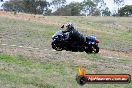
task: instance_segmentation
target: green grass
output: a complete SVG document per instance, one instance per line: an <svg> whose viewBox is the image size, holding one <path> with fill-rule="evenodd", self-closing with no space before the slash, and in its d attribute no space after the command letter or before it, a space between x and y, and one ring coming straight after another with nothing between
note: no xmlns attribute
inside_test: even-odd
<svg viewBox="0 0 132 88"><path fill-rule="evenodd" d="M3 85L9 84L14 84L14 87L18 87L17 86L21 87L25 86L29 86L29 88L35 87L40 88L60 88L69 87L71 88L80 87L76 82L75 78L77 71L77 66L73 63L60 62L56 61L46 62L42 63L23 58L25 57L21 57L23 56L12 56L4 54L0 54L0 63L3 63L3 68L2 66L0 67L4 69L1 69L0 74L0 81L3 81L4 84ZM102 84L104 85L98 84L87 84L81 87L86 88L88 87L93 88L127 88L131 88L132 86L131 84ZM83 66L89 71L86 73L91 73L91 71L95 71L97 74L99 70L93 66L96 66L96 64L92 64L92 65L87 66ZM92 59L93 61L97 60L97 58L99 59L97 55L91 55L88 57L92 57L94 59ZM22 85L20 86L18 85Z"/></svg>
<svg viewBox="0 0 132 88"><path fill-rule="evenodd" d="M0 16L1 21L0 26L1 24L0 28L1 32L3 29L3 31L8 30L8 31L13 30L18 30L24 32L22 31L27 32L24 34L28 36L26 37L31 37L37 35L37 34L41 34L45 36L51 36L55 33L53 32L56 32L57 28L56 26L48 24L44 24L36 22L34 22L26 20L27 21L21 20L11 19L5 18L1 18Z"/></svg>
<svg viewBox="0 0 132 88"><path fill-rule="evenodd" d="M7 62L8 63L12 63L25 66L31 66L32 64L32 62L26 59L23 59L23 57L19 56L19 58L10 56L8 55L3 55L5 54L1 55L0 56L0 60L3 61Z"/></svg>
<svg viewBox="0 0 132 88"><path fill-rule="evenodd" d="M85 17L61 17L60 20L56 20L59 22L57 23L62 23L62 24L69 21L73 22L78 29L79 26L79 29L78 30L82 32L85 36L89 35L93 35L97 37L101 42L102 43L101 45L102 49L104 47L110 49L116 49L114 48L119 46L118 42L119 43L120 41L122 44L121 43L120 47L124 47L124 49L128 49L132 42L131 36L132 38L132 33L128 31L124 30L118 30L114 28L110 28L103 25L105 24L101 23L105 20L99 22L97 21L92 21L97 18L96 17L92 20L89 18L86 19ZM35 22L27 20L20 20L4 18L0 18L2 22L0 24L1 24L0 28L1 32L5 30L8 31L14 30L15 31L19 29L20 32L23 32L17 37L20 37L23 41L23 37L26 40L33 39L37 37L38 35L41 36L51 38L51 36L60 28L56 25L50 24L46 24L40 23L35 21ZM57 17L47 17L47 19L49 18L51 20L57 19ZM111 20L107 20L105 21L107 24L107 21L111 23L111 21L114 22L112 18L111 19ZM115 42L117 42L118 43L116 45ZM114 45L115 47L112 46ZM117 49L119 49L118 47ZM128 21L129 23L129 20Z"/></svg>
<svg viewBox="0 0 132 88"><path fill-rule="evenodd" d="M20 84L26 85L30 85L35 86L39 88L53 88L60 87L58 86L62 84L59 84L62 83L61 81L65 79L66 78L62 78L63 76L67 78L71 76L70 75L72 72L68 72L71 70L71 71L75 70L75 67L67 64L68 63L62 62L46 62L44 63L36 62L26 59L21 56L13 56L2 54L0 54L0 63L5 63L9 64L6 66L1 67L2 69L0 73L0 80L5 82L6 83L16 83L16 86ZM56 81L57 79L60 82L60 83ZM74 71L72 75L75 74ZM65 81L68 82L66 79ZM10 66L8 68L8 65ZM12 66L15 65L15 67ZM6 67L5 70L4 67L5 67ZM69 74L69 76L67 75Z"/></svg>
<svg viewBox="0 0 132 88"><path fill-rule="evenodd" d="M87 73L122 73L122 72L131 74L132 76L131 68L130 66L132 62L131 57L127 58L122 57L119 59L116 57L110 58L106 56L106 57L96 54L90 54L82 53L78 55L77 56L73 54L76 58L84 58L83 60L89 61L92 64L86 63L88 64L80 63L78 64L71 60L72 61L56 60L46 60L44 59L48 57L43 57L43 62L41 62L39 57L34 59L33 57L28 57L20 55L13 56L13 55L0 54L0 86L3 85L9 85L9 88L63 88L115 88L132 88L132 83L128 84L89 84L82 86L78 85L75 79L77 72L78 65L81 65L86 68ZM98 17L92 18L92 20L89 16L88 18L82 17L46 17L46 19L53 21L53 23L49 24L45 24L41 22L40 23L38 19L38 22L30 20L19 20L0 17L0 30L1 34L5 35L3 39L8 39L4 42L6 43L13 44L15 43L10 42L10 36L13 40L14 38L13 42L21 43L17 45L19 45L24 42L27 41L35 45L31 45L43 49L43 45L44 46L49 49L51 37L58 29L60 27L57 25L53 25L54 22L61 23L62 24L68 21L74 22L76 27L80 29L77 29L82 32L85 35L94 35L101 41L100 46L102 48L111 50L112 49L116 47L117 50L124 49L128 48L129 49L132 42L131 37L132 37L132 33L125 30L118 30L115 28L110 28L103 25L106 23L110 24L113 23L115 18L110 18L108 21L108 18L102 18L98 19ZM125 23L128 23L132 21L128 19L123 18L119 19L119 23L123 23L125 19ZM44 55L46 54L56 56L58 54L50 52L48 53L43 51ZM39 41L40 37L44 42ZM16 36L11 34L16 33ZM40 47L39 46L40 42L41 43ZM68 57L63 57L66 58L70 58ZM6 35L9 34L9 36ZM19 54L21 53L20 51ZM70 55L72 54L67 54ZM113 67L116 66L115 68Z"/></svg>

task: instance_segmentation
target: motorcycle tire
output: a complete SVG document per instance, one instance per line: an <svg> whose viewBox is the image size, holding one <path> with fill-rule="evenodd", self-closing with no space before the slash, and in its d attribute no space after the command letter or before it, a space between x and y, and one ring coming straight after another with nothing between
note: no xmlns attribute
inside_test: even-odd
<svg viewBox="0 0 132 88"><path fill-rule="evenodd" d="M54 43L52 43L52 48L56 50L57 51L62 51L62 48L60 47L58 47L58 45Z"/></svg>
<svg viewBox="0 0 132 88"><path fill-rule="evenodd" d="M94 53L99 53L99 49L98 45L96 45L93 50Z"/></svg>
<svg viewBox="0 0 132 88"><path fill-rule="evenodd" d="M86 50L84 51L89 54L94 53L99 53L99 49L98 45L93 46L90 47Z"/></svg>

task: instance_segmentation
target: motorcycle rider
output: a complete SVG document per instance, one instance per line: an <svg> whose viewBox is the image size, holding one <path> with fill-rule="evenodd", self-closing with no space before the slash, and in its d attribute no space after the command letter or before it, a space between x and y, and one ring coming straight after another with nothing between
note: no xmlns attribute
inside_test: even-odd
<svg viewBox="0 0 132 88"><path fill-rule="evenodd" d="M61 32L66 33L68 32L69 33L69 37L68 40L73 43L72 44L71 46L74 47L78 45L79 43L79 45L84 43L85 42L85 38L84 37L81 33L76 30L71 22L65 24L66 28L66 30ZM63 29L64 28L64 24L61 28Z"/></svg>

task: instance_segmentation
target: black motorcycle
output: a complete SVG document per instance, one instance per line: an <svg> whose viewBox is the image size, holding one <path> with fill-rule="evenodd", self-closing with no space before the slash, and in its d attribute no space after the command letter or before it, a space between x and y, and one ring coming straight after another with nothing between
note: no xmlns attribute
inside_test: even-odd
<svg viewBox="0 0 132 88"><path fill-rule="evenodd" d="M98 53L99 51L99 47L98 46L99 40L95 39L97 38L93 36L86 36L85 38L85 42L81 43L79 43L77 42L74 47L72 46L71 46L73 42L68 41L69 35L68 33L63 33L61 30L57 32L52 36L52 43L51 44L53 49L55 49L57 51L62 51L63 50L77 52L81 52L85 51L87 53Z"/></svg>

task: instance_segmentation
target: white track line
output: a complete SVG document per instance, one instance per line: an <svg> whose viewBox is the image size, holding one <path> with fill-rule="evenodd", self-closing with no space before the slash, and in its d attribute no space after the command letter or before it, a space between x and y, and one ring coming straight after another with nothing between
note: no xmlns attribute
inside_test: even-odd
<svg viewBox="0 0 132 88"><path fill-rule="evenodd" d="M43 49L47 51L49 49Z"/></svg>
<svg viewBox="0 0 132 88"><path fill-rule="evenodd" d="M0 44L4 46L8 44Z"/></svg>
<svg viewBox="0 0 132 88"><path fill-rule="evenodd" d="M28 47L26 48L32 49L34 47Z"/></svg>
<svg viewBox="0 0 132 88"><path fill-rule="evenodd" d="M81 53L77 52L74 54L77 55Z"/></svg>
<svg viewBox="0 0 132 88"><path fill-rule="evenodd" d="M24 46L19 46L21 48Z"/></svg>
<svg viewBox="0 0 132 88"><path fill-rule="evenodd" d="M39 50L40 48L28 47L20 46L14 45L10 45L8 46L15 47L15 46L18 47L22 48L22 47L30 49L34 49ZM6 46L8 44L2 44L0 45ZM50 51L55 52L57 50L52 50ZM49 49L44 49L46 51ZM67 51L63 51L61 52L65 52Z"/></svg>
<svg viewBox="0 0 132 88"><path fill-rule="evenodd" d="M39 50L39 48L27 47L14 45L10 45L8 46L15 47L15 46L18 47L22 48L22 47L30 49L34 49ZM1 44L2 46L6 46L8 44ZM47 50L49 49L45 49L43 50Z"/></svg>
<svg viewBox="0 0 132 88"><path fill-rule="evenodd" d="M111 59L115 57L107 57Z"/></svg>
<svg viewBox="0 0 132 88"><path fill-rule="evenodd" d="M13 47L18 46L16 45L9 45Z"/></svg>
<svg viewBox="0 0 132 88"><path fill-rule="evenodd" d="M52 50L54 52L57 50Z"/></svg>
<svg viewBox="0 0 132 88"><path fill-rule="evenodd" d="M40 48L33 48L37 50Z"/></svg>

